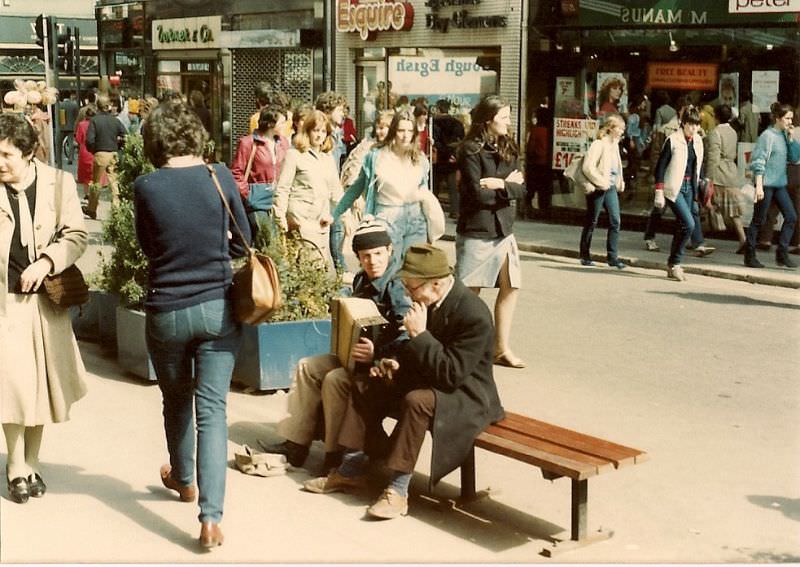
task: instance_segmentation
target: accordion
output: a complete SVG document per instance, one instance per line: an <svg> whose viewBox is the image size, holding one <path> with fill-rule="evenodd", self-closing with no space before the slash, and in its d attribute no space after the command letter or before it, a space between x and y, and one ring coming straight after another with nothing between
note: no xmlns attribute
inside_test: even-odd
<svg viewBox="0 0 800 567"><path fill-rule="evenodd" d="M379 312L376 304L370 299L352 297L334 298L331 305L332 326L331 335L331 353L337 356L342 366L352 373L362 370L368 370L369 364L358 364L352 358L352 349L362 337L370 339L373 343L377 343L380 337L380 333L388 326L388 322Z"/></svg>

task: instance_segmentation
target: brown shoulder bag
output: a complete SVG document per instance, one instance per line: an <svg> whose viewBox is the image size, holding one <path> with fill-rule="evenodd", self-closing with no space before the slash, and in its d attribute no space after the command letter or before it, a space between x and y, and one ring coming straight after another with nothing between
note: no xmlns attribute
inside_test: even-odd
<svg viewBox="0 0 800 567"><path fill-rule="evenodd" d="M72 264L60 273L46 276L43 282L47 296L55 305L64 308L86 304L89 299L89 289L80 270L76 265ZM53 239L55 242L63 228L61 224L61 216L63 185L60 173L56 185L55 203L57 232Z"/></svg>
<svg viewBox="0 0 800 567"><path fill-rule="evenodd" d="M253 325L268 321L276 310L282 306L282 295L277 267L271 258L250 248L235 218L225 197L215 171L211 165L206 165L226 210L247 251L248 259L246 263L234 273L231 296L234 308L234 314L237 321Z"/></svg>

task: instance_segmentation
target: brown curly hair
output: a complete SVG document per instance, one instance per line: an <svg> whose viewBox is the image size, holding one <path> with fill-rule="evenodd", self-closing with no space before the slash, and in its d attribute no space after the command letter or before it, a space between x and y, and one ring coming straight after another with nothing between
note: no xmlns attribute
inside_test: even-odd
<svg viewBox="0 0 800 567"><path fill-rule="evenodd" d="M144 124L142 131L145 156L157 167L161 167L172 157L191 155L201 157L208 139L208 134L197 115L185 102L176 100L167 100L151 111Z"/></svg>

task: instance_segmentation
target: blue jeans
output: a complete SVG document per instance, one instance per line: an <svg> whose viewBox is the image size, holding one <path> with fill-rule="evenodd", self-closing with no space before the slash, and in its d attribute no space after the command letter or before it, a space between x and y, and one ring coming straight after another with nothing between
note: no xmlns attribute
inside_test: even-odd
<svg viewBox="0 0 800 567"><path fill-rule="evenodd" d="M774 199L784 219L779 236L777 254L786 255L797 219L797 215L786 187L764 186L764 199L755 203L752 221L749 226L746 234L747 240L747 254L755 255L755 247L760 227L765 223L770 205Z"/></svg>
<svg viewBox="0 0 800 567"><path fill-rule="evenodd" d="M341 271L346 270L346 265L343 253L343 245L345 238L345 230L341 216L330 225L329 242L330 251L336 270Z"/></svg>
<svg viewBox="0 0 800 567"><path fill-rule="evenodd" d="M679 265L690 239L694 241L696 246L702 245L703 241L699 218L699 206L695 199L695 190L690 181L684 181L679 192L674 201L666 200L676 219L675 230L672 241L668 261L669 266Z"/></svg>
<svg viewBox="0 0 800 567"><path fill-rule="evenodd" d="M647 222L644 236L644 240L651 240L655 238L656 232L655 228L658 221L660 221L666 207L666 204L664 208L654 207L652 208ZM704 239L701 224L699 220L699 206L692 209L695 226L691 234L690 241L692 246L696 248L704 244Z"/></svg>
<svg viewBox="0 0 800 567"><path fill-rule="evenodd" d="M620 212L619 199L616 189L610 188L605 191L596 190L586 196L586 215L585 222L580 239L580 258L586 260L592 259L590 251L593 232L597 225L600 214L603 208L607 211L609 219L609 227L607 235L607 260L610 262L618 260L618 243L620 227Z"/></svg>
<svg viewBox="0 0 800 567"><path fill-rule="evenodd" d="M146 323L147 343L162 394L164 424L173 477L179 484L192 484L195 470L195 433L193 407L196 407L197 439L197 473L199 490L200 522L220 522L222 517L227 466L227 437L226 402L236 355L240 346L241 326L234 320L232 305L228 300L219 299L172 311L147 313Z"/></svg>
<svg viewBox="0 0 800 567"><path fill-rule="evenodd" d="M376 216L383 219L388 225L393 248L392 257L398 266L402 265L402 258L406 250L413 244L427 243L427 221L421 209L420 203L416 202L397 206L376 205Z"/></svg>

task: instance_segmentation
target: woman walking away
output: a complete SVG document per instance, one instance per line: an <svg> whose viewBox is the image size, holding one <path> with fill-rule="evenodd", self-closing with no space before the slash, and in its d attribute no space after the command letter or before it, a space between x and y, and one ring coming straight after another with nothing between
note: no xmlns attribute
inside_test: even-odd
<svg viewBox="0 0 800 567"><path fill-rule="evenodd" d="M223 199L227 202L245 239L249 241L251 233L233 175L223 165L213 165L213 177L201 157L208 135L197 115L182 101L171 100L163 103L150 113L143 130L145 156L159 169L136 179L134 186L135 220L138 240L149 262L148 293L145 304L147 345L163 398L163 417L170 463L161 467L160 474L164 486L177 492L182 502L193 502L197 494L193 479L197 469L201 528L199 542L206 549L223 544L223 535L220 526L223 513L227 460L226 401L236 354L239 348L241 331L233 316L233 306L228 298L232 279L231 258L244 255L245 249L238 230L232 226ZM217 178L221 187L222 197L215 182Z"/></svg>
<svg viewBox="0 0 800 567"><path fill-rule="evenodd" d="M0 258L2 262L0 304L0 415L8 453L6 467L7 483L10 500L23 504L31 497L43 497L46 491L39 459L44 425L68 421L71 405L85 395L84 368L73 333L69 311L52 303L46 294L42 283L46 276L60 273L74 264L86 249L88 238L74 180L70 174L52 168L33 157L37 147L37 133L29 122L19 114L0 114L0 183Z"/></svg>
<svg viewBox="0 0 800 567"><path fill-rule="evenodd" d="M93 178L93 166L94 156L88 149L86 145L86 137L89 124L91 119L96 113L96 109L93 104L89 104L80 109L76 126L74 137L75 141L78 146L77 183L81 186L83 196L88 202L89 192L89 186L92 182ZM100 181L105 184L105 179Z"/></svg>
<svg viewBox="0 0 800 567"><path fill-rule="evenodd" d="M357 198L366 192L364 214L382 218L389 227L393 250L392 255L394 262L400 265L402 256L410 245L425 243L427 239L427 221L422 211L420 202L428 188L429 162L421 152L417 140L418 131L413 113L409 110L401 110L393 116L385 141L379 143L367 154L358 177L341 199L333 214L335 219L351 207Z"/></svg>
<svg viewBox="0 0 800 567"><path fill-rule="evenodd" d="M713 206L735 229L739 243L738 253L744 253L746 247L745 234L741 220L742 210L742 198L739 186L739 174L736 162L737 148L737 134L730 124L732 116L731 106L721 105L715 108L715 114L718 124L707 136L705 140L706 148L706 160L705 173L709 181L713 186Z"/></svg>
<svg viewBox="0 0 800 567"><path fill-rule="evenodd" d="M702 172L704 149L703 143L699 135L700 115L695 106L688 106L681 115L681 129L670 135L664 143L655 171L655 207L662 208L668 204L676 218L675 229L670 250L667 272L670 279L685 282L686 278L680 264L693 231L699 227L698 187ZM702 243L697 249L705 249Z"/></svg>
<svg viewBox="0 0 800 567"><path fill-rule="evenodd" d="M586 195L586 217L580 240L580 263L585 266L593 266L590 249L594 229L597 225L601 211L604 207L609 217L609 227L607 235L607 261L609 266L624 270L626 266L618 256L618 245L620 226L620 209L618 193L623 193L625 185L619 147L619 142L625 130L625 121L619 114L609 114L598 134L598 138L591 144L583 163L583 173L596 189Z"/></svg>
<svg viewBox="0 0 800 567"><path fill-rule="evenodd" d="M751 168L754 173L756 191L753 219L748 228L744 264L752 269L765 267L756 257L756 241L760 227L765 221L771 202L775 200L784 218L779 238L776 259L777 265L789 268L797 268L796 264L789 258L788 247L797 219L797 215L787 189L787 163L796 163L800 157L800 144L791 137L794 126L792 122L794 114L790 104L772 103L771 110L773 124L759 136L752 154Z"/></svg>
<svg viewBox="0 0 800 567"><path fill-rule="evenodd" d="M527 364L511 351L509 343L512 321L521 281L521 271L518 247L513 233L514 211L511 205L511 200L525 200L526 192L523 175L518 169L518 147L510 133L510 105L498 96L487 96L471 111L472 123L458 152L457 161L461 177L459 209L456 246L456 276L477 295L482 288L500 287L494 309L496 331L495 340L495 364L523 369Z"/></svg>
<svg viewBox="0 0 800 567"><path fill-rule="evenodd" d="M279 178L274 205L274 211L277 224L284 231L290 230L298 231L302 238L314 243L320 251L329 271L334 271L329 242L329 232L333 218L330 212L342 194L335 162L331 150L333 145L331 123L322 111L313 110L303 122L301 131L295 136L294 147L288 151Z"/></svg>

